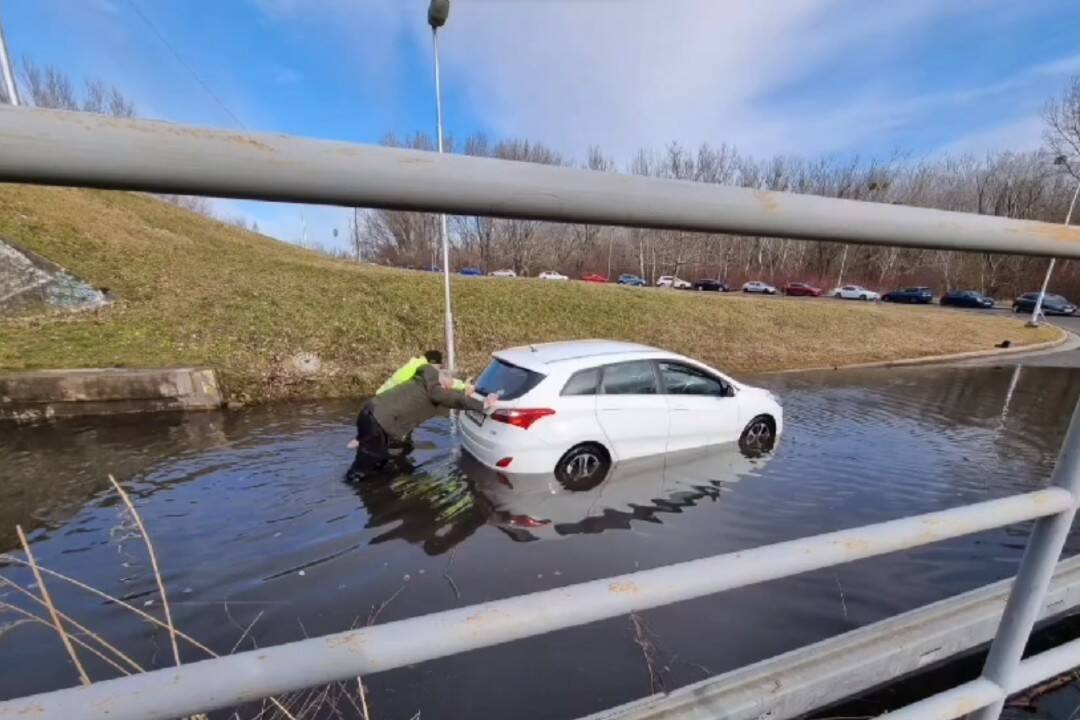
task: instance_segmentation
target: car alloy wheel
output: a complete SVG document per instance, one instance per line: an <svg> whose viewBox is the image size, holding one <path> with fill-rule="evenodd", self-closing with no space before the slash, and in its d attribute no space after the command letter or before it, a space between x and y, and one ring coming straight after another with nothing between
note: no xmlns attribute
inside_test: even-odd
<svg viewBox="0 0 1080 720"><path fill-rule="evenodd" d="M593 489L604 480L610 467L610 461L605 450L598 445L587 443L571 448L559 461L556 467L556 479L567 489L573 491L581 491Z"/></svg>
<svg viewBox="0 0 1080 720"><path fill-rule="evenodd" d="M766 416L760 416L753 419L744 430L739 441L740 450L751 456L756 456L771 451L775 444L775 436L772 423Z"/></svg>

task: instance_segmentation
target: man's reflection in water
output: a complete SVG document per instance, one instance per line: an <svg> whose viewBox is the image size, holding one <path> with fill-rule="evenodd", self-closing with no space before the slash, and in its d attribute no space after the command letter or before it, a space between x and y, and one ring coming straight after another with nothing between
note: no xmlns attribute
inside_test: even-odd
<svg viewBox="0 0 1080 720"><path fill-rule="evenodd" d="M747 457L732 444L658 456L615 466L603 481L588 489L568 490L552 475L516 475L488 469L466 454L440 457L416 467L398 463L399 472L353 484L369 515L368 527L394 526L371 541L375 544L398 538L421 546L428 555L443 554L487 524L496 527L513 540L523 542L630 528L634 520L659 524L707 500L718 501L729 487L768 462L771 456Z"/></svg>

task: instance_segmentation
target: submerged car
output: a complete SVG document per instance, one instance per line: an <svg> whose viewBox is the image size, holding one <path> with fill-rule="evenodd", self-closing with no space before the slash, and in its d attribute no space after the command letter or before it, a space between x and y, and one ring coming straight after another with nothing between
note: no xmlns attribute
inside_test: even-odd
<svg viewBox="0 0 1080 720"><path fill-rule="evenodd" d="M788 296L797 296L818 297L822 295L822 290L806 283L798 282L789 282L783 288L783 293Z"/></svg>
<svg viewBox="0 0 1080 720"><path fill-rule="evenodd" d="M568 280L569 278L565 275L562 274L555 271L544 271L539 274L538 278L546 280Z"/></svg>
<svg viewBox="0 0 1080 720"><path fill-rule="evenodd" d="M715 279L703 279L696 281L693 285L694 289L699 291L728 292L729 288L725 282Z"/></svg>
<svg viewBox="0 0 1080 720"><path fill-rule="evenodd" d="M563 483L587 483L606 474L614 462L734 441L746 452L768 452L783 430L782 408L769 391L742 384L703 363L666 351L638 344L600 340L589 340L532 345L495 352L488 368L476 379L475 397L498 393L501 400L490 415L466 410L461 424L463 448L486 466L519 473L553 473Z"/></svg>
<svg viewBox="0 0 1080 720"><path fill-rule="evenodd" d="M833 298L863 300L861 301L879 300L880 296L878 293L857 285L845 285L834 289L829 293Z"/></svg>
<svg viewBox="0 0 1080 720"><path fill-rule="evenodd" d="M642 278L632 274L621 274L617 281L618 284L623 285L639 287L643 287L648 283Z"/></svg>
<svg viewBox="0 0 1080 720"><path fill-rule="evenodd" d="M657 287L670 287L676 289L692 289L692 283L674 276L662 276L657 279L656 284Z"/></svg>
<svg viewBox="0 0 1080 720"><path fill-rule="evenodd" d="M1046 315L1071 315L1075 313L1077 306L1058 294L1045 293L1041 308L1042 313ZM1034 311L1039 295L1038 291L1024 294L1015 299L1012 307L1013 311L1018 313L1023 312L1029 313Z"/></svg>
<svg viewBox="0 0 1080 720"><path fill-rule="evenodd" d="M940 302L941 306L949 306L973 308L986 309L993 308L995 304L994 299L975 291L968 290L966 291L955 291L949 292L942 296Z"/></svg>
<svg viewBox="0 0 1080 720"><path fill-rule="evenodd" d="M775 287L761 281L751 281L746 283L742 287L742 292L747 293L753 293L773 295L778 292Z"/></svg>
<svg viewBox="0 0 1080 720"><path fill-rule="evenodd" d="M884 294L881 299L886 302L917 304L928 304L932 302L933 298L933 293L930 288L921 286L915 287L908 287L892 291Z"/></svg>

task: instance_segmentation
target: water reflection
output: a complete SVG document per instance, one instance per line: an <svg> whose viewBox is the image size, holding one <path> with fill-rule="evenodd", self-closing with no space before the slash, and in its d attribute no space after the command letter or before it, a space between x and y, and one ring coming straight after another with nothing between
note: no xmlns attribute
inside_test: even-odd
<svg viewBox="0 0 1080 720"><path fill-rule="evenodd" d="M662 523L664 514L678 514L704 500L717 501L730 484L767 463L770 456L747 457L733 443L639 459L614 466L603 481L588 490L567 490L553 474L517 474L489 469L463 451L416 467L412 473L352 483L369 516L367 527L383 530L370 541L376 544L398 539L421 546L428 555L441 555L474 534L483 525L500 528L511 540L523 542L630 528L633 521Z"/></svg>
<svg viewBox="0 0 1080 720"><path fill-rule="evenodd" d="M10 549L14 522L30 525L39 561L118 596L150 598L156 586L147 566L118 554L116 501L104 488L110 471L131 488L164 567L178 625L221 652L228 652L245 626L264 611L251 637L262 646L310 635L343 629L400 590L406 576L409 585L380 618L384 621L998 497L1045 486L1080 387L1080 373L1068 370L1014 367L850 371L757 379L782 398L788 430L773 455L752 461L724 447L618 466L599 487L571 493L546 476L497 475L461 455L445 418L428 422L415 434L411 473L353 486L343 481L356 401L274 405L235 413L104 420L0 430L0 543ZM670 687L702 678L694 663L721 672L1012 574L1030 525L1020 525L650 611L648 622L674 657ZM611 621L368 678L382 715L574 717L631 699L644 691L639 651L624 623ZM0 637L0 698L65 686L73 681L62 647L34 628L21 627ZM116 608L59 585L50 589L63 610L121 645L146 667L168 663L167 640ZM0 564L0 573L26 586L33 581L23 570ZM553 679L588 692L553 692ZM457 596L443 575L449 569L461 594ZM500 683L513 693L488 692Z"/></svg>

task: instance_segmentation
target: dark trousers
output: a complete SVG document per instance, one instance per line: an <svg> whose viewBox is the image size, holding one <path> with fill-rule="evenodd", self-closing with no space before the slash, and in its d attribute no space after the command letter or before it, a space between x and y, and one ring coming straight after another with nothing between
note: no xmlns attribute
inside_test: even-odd
<svg viewBox="0 0 1080 720"><path fill-rule="evenodd" d="M378 472L384 468L390 460L389 445L389 440L385 432L373 416L370 406L365 404L357 418L357 443L356 456L347 474L349 478L353 479Z"/></svg>

